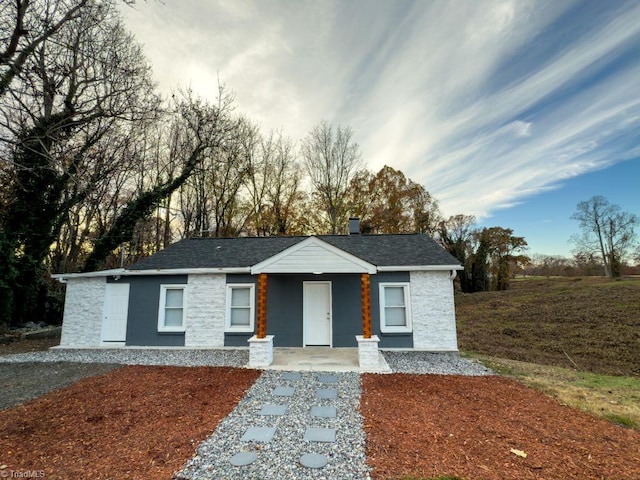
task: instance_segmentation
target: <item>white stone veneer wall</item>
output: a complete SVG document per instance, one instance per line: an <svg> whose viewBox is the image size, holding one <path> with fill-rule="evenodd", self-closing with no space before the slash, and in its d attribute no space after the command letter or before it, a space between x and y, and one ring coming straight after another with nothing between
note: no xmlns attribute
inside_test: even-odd
<svg viewBox="0 0 640 480"><path fill-rule="evenodd" d="M66 347L100 347L102 322L104 311L104 301L106 285L106 277L98 278L84 278L68 279L66 286L66 292L63 321L60 345Z"/></svg>
<svg viewBox="0 0 640 480"><path fill-rule="evenodd" d="M453 284L449 271L411 271L410 275L411 291L411 308L413 332L413 349L437 351L458 351L457 341Z"/></svg>
<svg viewBox="0 0 640 480"><path fill-rule="evenodd" d="M185 347L219 347L224 346L225 313L226 293L226 274L190 274L188 278L186 305L187 309L185 320Z"/></svg>

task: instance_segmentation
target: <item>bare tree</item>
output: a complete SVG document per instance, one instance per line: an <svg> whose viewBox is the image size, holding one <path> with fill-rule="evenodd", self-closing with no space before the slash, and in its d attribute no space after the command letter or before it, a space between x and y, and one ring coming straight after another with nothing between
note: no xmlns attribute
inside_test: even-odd
<svg viewBox="0 0 640 480"><path fill-rule="evenodd" d="M252 206L252 215L248 226L248 232L260 236L286 235L302 233L301 210L304 195L301 189L301 170L296 160L294 144L291 139L283 137L281 133L271 132L267 137L261 137L258 147L258 152L252 166L248 184Z"/></svg>
<svg viewBox="0 0 640 480"><path fill-rule="evenodd" d="M42 274L44 261L64 222L70 209L83 200L101 179L114 169L117 164L103 162L105 157L93 154L105 135L119 124L139 121L156 116L158 105L149 69L139 46L125 30L117 11L111 2L54 2L41 1L20 5L38 21L61 17L55 24L55 31L46 33L24 47L22 41L30 42L30 35L21 35L15 52L11 46L5 57L4 79L9 78L0 101L0 139L3 159L8 161L8 202L3 206L2 225L13 251L20 253L15 259L16 276L14 284L17 310L13 319L19 323L24 319L28 308L32 308Z"/></svg>
<svg viewBox="0 0 640 480"><path fill-rule="evenodd" d="M301 189L302 173L296 157L293 142L289 139L284 138L279 134L275 143L275 150L271 165L266 196L270 221L268 222L271 235L282 235L303 234L306 230L302 205L305 199L305 194Z"/></svg>
<svg viewBox="0 0 640 480"><path fill-rule="evenodd" d="M176 100L174 116L180 127L173 131L180 133L178 138L171 136L172 145L178 145L182 147L169 150L179 158L169 158L166 164L170 166L155 184L137 192L117 216L105 234L96 240L94 248L84 265L84 271L92 270L100 266L105 260L121 243L131 240L138 223L146 218L166 199L186 183L201 166L205 160L229 148L227 144L230 136L237 128L237 121L231 118L230 114L233 97L225 91L224 86L219 86L218 104L212 104L200 98L195 97L190 91L183 92Z"/></svg>
<svg viewBox="0 0 640 480"><path fill-rule="evenodd" d="M626 212L622 212L619 206L611 203L603 196L595 196L587 201L579 202L571 219L578 221L581 231L581 235L572 235L571 240L575 245L576 251L585 254L598 252L603 262L605 274L609 279L621 274L621 263L634 245L635 237L634 229L639 220L636 215Z"/></svg>
<svg viewBox="0 0 640 480"><path fill-rule="evenodd" d="M563 256L557 255L533 254L531 257L531 262L526 270L526 274L531 275L543 275L547 277L554 276L567 276L575 273L575 269L571 260Z"/></svg>
<svg viewBox="0 0 640 480"><path fill-rule="evenodd" d="M145 150L149 133L146 129L142 130L134 127L124 131L120 127L108 132L90 153L92 160L86 167L104 172L78 203L72 205L66 213L62 212L61 229L50 254L50 269L55 272L66 272L77 271L83 264L92 248L92 241L104 234L119 212L131 198L138 184L137 176L145 174L148 178L151 169L146 160L147 155ZM64 201L71 204L70 200L75 194L80 185L76 182L63 193ZM77 174L84 177L84 171Z"/></svg>
<svg viewBox="0 0 640 480"><path fill-rule="evenodd" d="M0 66L0 98L9 91L12 82L21 75L31 57L42 44L53 37L68 24L76 20L82 14L81 10L88 4L90 0L15 0L0 2Z"/></svg>
<svg viewBox="0 0 640 480"><path fill-rule="evenodd" d="M322 208L326 214L331 234L336 234L341 229L347 228L346 194L350 181L361 165L361 156L358 144L353 141L353 131L348 127L339 126L335 129L323 120L318 126L314 127L302 142L301 151L312 186Z"/></svg>
<svg viewBox="0 0 640 480"><path fill-rule="evenodd" d="M184 236L203 235L218 237L230 237L238 235L243 229L252 211L252 202L246 196L245 186L249 183L254 169L260 169L256 148L258 141L257 127L241 117L235 117L229 124L224 136L219 143L208 150L202 161L191 177L180 190L178 198L179 206L184 224Z"/></svg>

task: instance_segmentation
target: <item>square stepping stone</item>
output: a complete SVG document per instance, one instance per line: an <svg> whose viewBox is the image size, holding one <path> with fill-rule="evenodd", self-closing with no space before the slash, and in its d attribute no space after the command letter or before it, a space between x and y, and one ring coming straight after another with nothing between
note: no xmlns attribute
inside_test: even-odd
<svg viewBox="0 0 640 480"><path fill-rule="evenodd" d="M293 396L295 391L295 387L282 386L278 386L273 390L272 395L275 396L283 396L288 397Z"/></svg>
<svg viewBox="0 0 640 480"><path fill-rule="evenodd" d="M288 407L287 405L276 405L270 404L262 407L258 415L280 416L285 415Z"/></svg>
<svg viewBox="0 0 640 480"><path fill-rule="evenodd" d="M235 466L245 466L249 465L254 462L258 459L257 453L253 452L239 452L230 459L230 463ZM311 463L315 460L319 463L321 463L321 459L310 458L309 461L310 463L315 465L315 463ZM322 468L320 467L308 467L311 468Z"/></svg>
<svg viewBox="0 0 640 480"><path fill-rule="evenodd" d="M300 464L308 468L318 469L322 468L327 465L328 459L325 455L313 453L307 453L309 454L302 455L299 460Z"/></svg>
<svg viewBox="0 0 640 480"><path fill-rule="evenodd" d="M316 396L317 398L326 399L336 399L337 397L337 390L335 389L317 389L316 392Z"/></svg>
<svg viewBox="0 0 640 480"><path fill-rule="evenodd" d="M243 441L269 442L272 438L276 431L276 427L250 427L244 433L240 440Z"/></svg>
<svg viewBox="0 0 640 480"><path fill-rule="evenodd" d="M321 375L317 378L319 382L326 383L338 383L338 378L334 375Z"/></svg>
<svg viewBox="0 0 640 480"><path fill-rule="evenodd" d="M302 376L301 373L297 372L284 372L282 375L282 380L286 380L295 381L300 380Z"/></svg>
<svg viewBox="0 0 640 480"><path fill-rule="evenodd" d="M310 411L310 415L314 417L333 418L337 417L337 411L336 407L330 406L313 406Z"/></svg>
<svg viewBox="0 0 640 480"><path fill-rule="evenodd" d="M305 432L303 440L307 441L320 442L324 442L328 443L335 442L336 433L336 429L326 428L308 427Z"/></svg>

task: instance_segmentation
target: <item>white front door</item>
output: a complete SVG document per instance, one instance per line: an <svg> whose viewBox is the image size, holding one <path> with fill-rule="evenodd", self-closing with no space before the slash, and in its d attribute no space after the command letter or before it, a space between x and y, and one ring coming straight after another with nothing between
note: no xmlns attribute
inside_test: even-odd
<svg viewBox="0 0 640 480"><path fill-rule="evenodd" d="M331 282L303 282L303 311L304 333L304 346L331 346L331 329L332 325L331 304Z"/></svg>
<svg viewBox="0 0 640 480"><path fill-rule="evenodd" d="M102 342L117 342L124 343L126 339L126 333L128 309L129 289L129 284L125 283L106 283L104 310L102 328Z"/></svg>

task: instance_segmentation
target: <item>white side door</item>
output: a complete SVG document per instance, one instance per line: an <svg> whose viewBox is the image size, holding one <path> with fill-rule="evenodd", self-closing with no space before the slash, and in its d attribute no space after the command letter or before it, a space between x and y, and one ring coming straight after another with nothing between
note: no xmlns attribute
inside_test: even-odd
<svg viewBox="0 0 640 480"><path fill-rule="evenodd" d="M115 342L124 343L126 339L127 317L128 313L129 283L107 283L105 291L105 299L102 329L102 342Z"/></svg>
<svg viewBox="0 0 640 480"><path fill-rule="evenodd" d="M331 282L303 282L303 314L304 346L331 346L332 331Z"/></svg>

